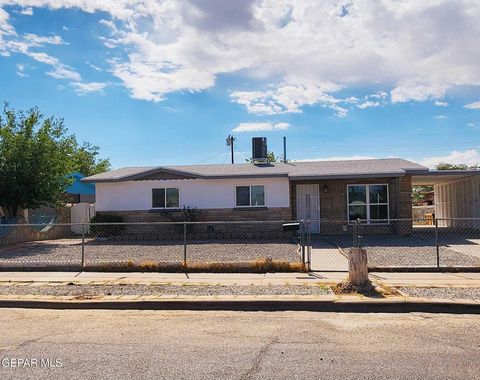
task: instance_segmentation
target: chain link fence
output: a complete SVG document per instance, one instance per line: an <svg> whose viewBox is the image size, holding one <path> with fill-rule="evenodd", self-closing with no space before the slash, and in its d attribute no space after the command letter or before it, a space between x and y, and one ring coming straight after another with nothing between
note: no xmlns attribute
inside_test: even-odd
<svg viewBox="0 0 480 380"><path fill-rule="evenodd" d="M367 250L369 268L376 270L399 268L415 270L425 268L480 268L480 219L391 219L374 223L361 220L325 220L298 222L288 222L289 228L284 227L287 221L203 222L112 223L88 224L0 224L0 269L14 269L37 270L56 269L127 270L256 272L275 271L301 271L306 268L316 271L348 271L348 250L353 247L361 247Z"/></svg>
<svg viewBox="0 0 480 380"><path fill-rule="evenodd" d="M263 222L189 222L66 224L30 224L0 225L0 268L89 268L101 270L114 270L125 269L179 271L187 270L232 271L303 270L298 231L284 231L282 227L284 222L261 221Z"/></svg>
<svg viewBox="0 0 480 380"><path fill-rule="evenodd" d="M396 268L416 269L427 268L459 269L464 268L480 268L480 219L438 219L424 218L422 219L402 219L376 220L375 223L364 220L349 221L345 220L330 220L308 221L307 226L313 246L322 242L330 245L331 249L335 249L346 258L351 247L364 247L367 251L369 268L377 270ZM320 256L322 252L316 252L315 247L312 251L312 262L317 261L321 269L322 259L314 256ZM341 261L340 255L336 261Z"/></svg>

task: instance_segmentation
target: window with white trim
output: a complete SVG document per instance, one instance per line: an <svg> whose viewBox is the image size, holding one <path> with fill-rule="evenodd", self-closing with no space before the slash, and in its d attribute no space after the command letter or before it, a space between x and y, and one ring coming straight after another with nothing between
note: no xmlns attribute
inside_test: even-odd
<svg viewBox="0 0 480 380"><path fill-rule="evenodd" d="M388 184L368 184L366 185L347 185L347 191L348 219L350 223L358 219L360 219L369 223L389 223L389 207Z"/></svg>
<svg viewBox="0 0 480 380"><path fill-rule="evenodd" d="M152 190L152 208L179 208L179 188L156 188Z"/></svg>
<svg viewBox="0 0 480 380"><path fill-rule="evenodd" d="M265 206L265 192L264 185L252 185L250 186L236 186L236 207L256 207Z"/></svg>

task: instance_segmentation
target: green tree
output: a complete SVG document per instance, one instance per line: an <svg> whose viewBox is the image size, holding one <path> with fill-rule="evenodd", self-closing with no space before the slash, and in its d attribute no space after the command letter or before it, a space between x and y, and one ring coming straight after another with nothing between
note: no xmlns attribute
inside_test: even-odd
<svg viewBox="0 0 480 380"><path fill-rule="evenodd" d="M413 186L412 189L412 196L414 203L418 203L423 201L425 198L426 194L427 194L433 191L433 186L428 185L430 186Z"/></svg>
<svg viewBox="0 0 480 380"><path fill-rule="evenodd" d="M278 157L273 153L275 152L268 152L267 155L267 161L268 163L272 163L280 161L280 157ZM244 160L248 163L252 163L254 161L251 159L252 158Z"/></svg>
<svg viewBox="0 0 480 380"><path fill-rule="evenodd" d="M8 218L16 217L19 209L26 208L34 208L44 205L54 205L60 203L66 188L71 182L68 175L72 172L86 170L92 172L109 167L108 161L96 159L99 149L88 144L79 145L74 135L67 134L63 119L55 118L45 118L36 107L25 112L21 111L16 112L5 105L3 112L0 116L0 206Z"/></svg>
<svg viewBox="0 0 480 380"><path fill-rule="evenodd" d="M469 166L465 164L454 164L442 162L436 165L436 167L437 170L461 170L478 169L478 165L473 165Z"/></svg>
<svg viewBox="0 0 480 380"><path fill-rule="evenodd" d="M92 145L88 142L84 142L81 146L76 142L75 143L74 150L72 155L73 165L74 170L77 171L86 176L88 176L104 172L110 170L110 163L108 159L102 159L98 158L99 152L99 147Z"/></svg>

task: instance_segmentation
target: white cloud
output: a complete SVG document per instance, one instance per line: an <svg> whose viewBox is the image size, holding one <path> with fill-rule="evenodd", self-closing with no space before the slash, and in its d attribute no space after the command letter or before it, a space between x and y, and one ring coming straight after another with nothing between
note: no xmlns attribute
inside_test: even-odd
<svg viewBox="0 0 480 380"><path fill-rule="evenodd" d="M0 55L5 56L9 56L10 54L8 50L5 46L6 42L6 39L16 35L15 30L9 22L9 14L4 10L0 7Z"/></svg>
<svg viewBox="0 0 480 380"><path fill-rule="evenodd" d="M33 14L33 8L31 7L25 7L27 8L23 8L20 13L23 15L25 15L32 16Z"/></svg>
<svg viewBox="0 0 480 380"><path fill-rule="evenodd" d="M231 99L235 102L245 107L249 113L264 115L269 115L289 113L302 113L302 106L318 104L323 107L333 109L339 118L347 116L348 110L338 104L352 103L351 99L339 99L327 93L338 91L340 87L332 83L328 83L309 85L282 83L275 88L270 90L260 91L235 91L231 93Z"/></svg>
<svg viewBox="0 0 480 380"><path fill-rule="evenodd" d="M437 115L435 115L434 118L438 120L443 120L448 118L448 116L441 114Z"/></svg>
<svg viewBox="0 0 480 380"><path fill-rule="evenodd" d="M469 104L464 105L464 108L469 109L475 110L480 109L480 101L476 101L478 102L474 102Z"/></svg>
<svg viewBox="0 0 480 380"><path fill-rule="evenodd" d="M444 162L454 164L463 164L472 165L480 163L480 152L476 149L462 151L454 151L449 154L442 156L427 157L420 160L419 163L430 168L434 168L438 163Z"/></svg>
<svg viewBox="0 0 480 380"><path fill-rule="evenodd" d="M373 94L367 95L366 95L363 102L358 104L357 105L358 108L363 109L382 106L388 103L388 94L384 91L379 91Z"/></svg>
<svg viewBox="0 0 480 380"><path fill-rule="evenodd" d="M391 91L391 98L393 103L397 103L411 101L416 101L423 102L431 99L444 98L446 91L449 86L445 82L441 81L437 83L414 79L409 79L404 81L399 82L397 86Z"/></svg>
<svg viewBox="0 0 480 380"><path fill-rule="evenodd" d="M98 66L93 64L88 61L86 61L86 64L92 68L93 69L97 71L102 71L102 69Z"/></svg>
<svg viewBox="0 0 480 380"><path fill-rule="evenodd" d="M58 35L48 36L42 36L31 33L26 33L22 35L18 35L8 21L9 17L7 12L0 8L0 55L7 56L11 54L22 54L29 57L34 60L51 67L45 74L56 79L65 79L70 81L70 84L78 94L84 94L88 92L101 91L106 85L97 82L84 83L80 74L73 68L63 63L57 58L51 55L36 49L45 47L45 45L64 45L68 44ZM16 74L23 77L28 76L25 72L26 64L16 64Z"/></svg>
<svg viewBox="0 0 480 380"><path fill-rule="evenodd" d="M369 156L357 155L353 155L351 156L334 156L319 158L302 159L298 160L292 160L295 162L300 162L319 161L335 161L356 160L360 160L373 159L378 157Z"/></svg>
<svg viewBox="0 0 480 380"><path fill-rule="evenodd" d="M46 74L58 79L68 79L76 81L81 81L81 76L71 67L64 64L56 58L44 52L31 50L34 49L42 48L46 45L64 45L68 44L58 35L48 36L41 36L31 33L27 33L22 35L18 35L8 22L8 18L4 18L5 25L2 26L2 14L3 10L0 7L0 54L5 55L9 55L13 53L26 55L36 61L52 67ZM6 31L3 34L9 38L2 43L2 30ZM17 74L22 71L17 69Z"/></svg>
<svg viewBox="0 0 480 380"><path fill-rule="evenodd" d="M435 106L442 107L446 107L450 104L447 103L449 102L439 101L438 100L434 102Z"/></svg>
<svg viewBox="0 0 480 380"><path fill-rule="evenodd" d="M358 108L363 109L372 107L376 107L380 106L380 102L376 101L366 101L357 105Z"/></svg>
<svg viewBox="0 0 480 380"><path fill-rule="evenodd" d="M46 44L57 45L63 45L67 44L61 37L57 35L51 36L40 36L36 34L31 33L27 33L23 35L23 40L27 43L29 48L36 47L40 47Z"/></svg>
<svg viewBox="0 0 480 380"><path fill-rule="evenodd" d="M102 92L107 85L106 83L98 82L88 82L84 83L80 82L74 82L70 84L75 90L79 95L85 95L89 93L96 92Z"/></svg>
<svg viewBox="0 0 480 380"><path fill-rule="evenodd" d="M126 58L110 61L112 73L121 79L133 97L154 101L164 100L168 93L179 91L199 91L212 87L219 75L240 74L245 78L275 85L270 89L252 87L247 91L233 91L239 101L254 113L300 112L305 105L328 107L341 116L348 114L346 103L332 95L336 90L317 91L316 86L331 82L340 88L358 88L365 85L382 86L391 96L391 102L423 101L443 99L448 90L461 86L480 86L480 76L478 36L480 32L480 2L473 0L424 0L377 1L373 0L350 0L347 5L337 0L275 0L227 2L223 1L171 0L154 1L134 0L103 1L91 0L0 0L0 4L18 4L23 7L78 8L88 13L101 12L111 33L103 36L105 44ZM286 86L292 93L279 94ZM260 92L259 101L252 97L255 92Z"/></svg>
<svg viewBox="0 0 480 380"><path fill-rule="evenodd" d="M473 128L474 128L477 126L473 123L469 122L468 124L467 122L467 126Z"/></svg>
<svg viewBox="0 0 480 380"><path fill-rule="evenodd" d="M53 63L53 67L52 70L46 72L46 74L54 78L59 79L66 79L74 81L81 81L81 75L77 72L72 69L68 66L61 63L57 60L56 61L54 65Z"/></svg>
<svg viewBox="0 0 480 380"><path fill-rule="evenodd" d="M16 64L16 74L22 77L28 77L28 74L25 73L26 65L24 64Z"/></svg>
<svg viewBox="0 0 480 380"><path fill-rule="evenodd" d="M290 126L290 123L278 123L274 124L269 122L262 122L258 123L254 122L248 123L241 123L231 131L236 132L246 132L265 131L287 130Z"/></svg>

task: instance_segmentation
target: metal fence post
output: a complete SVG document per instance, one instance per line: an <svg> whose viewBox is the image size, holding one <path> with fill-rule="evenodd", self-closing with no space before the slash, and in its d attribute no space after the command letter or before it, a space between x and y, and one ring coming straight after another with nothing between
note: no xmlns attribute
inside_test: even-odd
<svg viewBox="0 0 480 380"><path fill-rule="evenodd" d="M304 220L301 220L300 223L300 239L301 251L301 255L302 263L305 264L306 264L305 257L305 224Z"/></svg>
<svg viewBox="0 0 480 380"><path fill-rule="evenodd" d="M437 218L434 219L435 237L436 252L437 268L441 267L440 266L440 254L439 249L438 230L438 222Z"/></svg>
<svg viewBox="0 0 480 380"><path fill-rule="evenodd" d="M353 231L352 242L353 248L359 248L359 221L358 219L354 222L352 230Z"/></svg>
<svg viewBox="0 0 480 380"><path fill-rule="evenodd" d="M187 272L187 224L185 221L183 227L183 238L184 242L183 243L184 247L183 258L183 263L186 274Z"/></svg>
<svg viewBox="0 0 480 380"><path fill-rule="evenodd" d="M81 265L82 269L85 268L85 232L87 225L83 224L82 227L82 235L81 254Z"/></svg>
<svg viewBox="0 0 480 380"><path fill-rule="evenodd" d="M307 268L309 272L311 269L311 230L309 224L309 222L307 222L307 226L306 230L307 236Z"/></svg>

